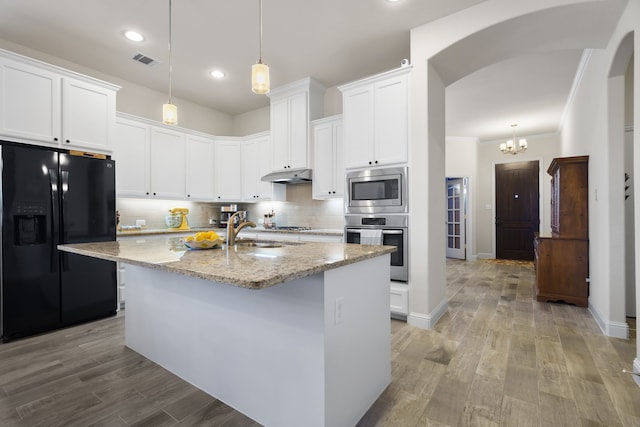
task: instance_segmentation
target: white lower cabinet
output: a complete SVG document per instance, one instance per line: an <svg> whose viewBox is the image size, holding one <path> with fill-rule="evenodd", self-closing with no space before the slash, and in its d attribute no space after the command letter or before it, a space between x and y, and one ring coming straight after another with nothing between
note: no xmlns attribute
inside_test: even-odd
<svg viewBox="0 0 640 427"><path fill-rule="evenodd" d="M391 282L390 287L390 309L392 315L401 316L407 316L409 312L408 291L408 285L403 283L395 282Z"/></svg>

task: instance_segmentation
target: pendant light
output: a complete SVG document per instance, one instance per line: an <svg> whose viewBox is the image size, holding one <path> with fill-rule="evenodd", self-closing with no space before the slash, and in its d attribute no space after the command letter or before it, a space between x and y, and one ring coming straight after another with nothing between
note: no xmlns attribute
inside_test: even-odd
<svg viewBox="0 0 640 427"><path fill-rule="evenodd" d="M269 72L269 68L262 60L262 0L259 0L259 60L252 67L252 91L257 94L266 94L270 92Z"/></svg>
<svg viewBox="0 0 640 427"><path fill-rule="evenodd" d="M177 117L177 107L172 101L172 0L169 0L169 42L168 46L169 52L169 98L168 103L163 104L163 123L169 125L177 125L178 122Z"/></svg>

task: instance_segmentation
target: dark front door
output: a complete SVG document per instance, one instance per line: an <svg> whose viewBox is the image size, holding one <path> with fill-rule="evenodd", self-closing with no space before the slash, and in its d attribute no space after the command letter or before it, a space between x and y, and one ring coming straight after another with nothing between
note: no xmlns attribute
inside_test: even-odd
<svg viewBox="0 0 640 427"><path fill-rule="evenodd" d="M495 166L496 196L496 258L501 259L530 260L534 259L533 245L534 233L539 230L539 162L535 161L500 164Z"/></svg>

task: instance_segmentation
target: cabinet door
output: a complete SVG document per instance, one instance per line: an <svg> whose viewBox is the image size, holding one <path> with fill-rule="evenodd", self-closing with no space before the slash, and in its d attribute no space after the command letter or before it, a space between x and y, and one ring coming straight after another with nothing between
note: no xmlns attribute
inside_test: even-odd
<svg viewBox="0 0 640 427"><path fill-rule="evenodd" d="M186 198L190 200L212 201L215 199L214 178L214 151L215 149L213 140L189 135L186 138Z"/></svg>
<svg viewBox="0 0 640 427"><path fill-rule="evenodd" d="M111 152L110 144L115 118L115 91L78 80L67 78L63 78L63 85L63 146L70 148L79 148Z"/></svg>
<svg viewBox="0 0 640 427"><path fill-rule="evenodd" d="M386 81L377 83L374 90L374 142L375 164L407 163L408 130L408 105L407 90L408 82L406 76L400 76Z"/></svg>
<svg viewBox="0 0 640 427"><path fill-rule="evenodd" d="M241 182L242 200L247 201L255 201L258 197L258 174L259 154L257 148L257 140L242 141L241 152L241 162L242 178Z"/></svg>
<svg viewBox="0 0 640 427"><path fill-rule="evenodd" d="M308 167L308 142L309 138L308 131L308 122L309 124L308 112L307 93L305 92L291 96L288 100L289 104L289 128L290 132L289 139L289 165L291 169L300 169Z"/></svg>
<svg viewBox="0 0 640 427"><path fill-rule="evenodd" d="M289 165L289 135L288 104L287 99L272 101L271 108L271 135L273 146L273 171L286 170Z"/></svg>
<svg viewBox="0 0 640 427"><path fill-rule="evenodd" d="M346 169L368 166L374 163L373 155L372 138L373 126L372 122L373 94L371 87L364 87L343 93L343 110L345 147L344 152L344 165Z"/></svg>
<svg viewBox="0 0 640 427"><path fill-rule="evenodd" d="M313 169L312 194L314 199L325 199L333 197L334 187L334 170L333 127L331 122L325 122L313 126L313 158L314 162Z"/></svg>
<svg viewBox="0 0 640 427"><path fill-rule="evenodd" d="M123 119L118 119L116 123L112 157L116 163L116 193L118 196L133 197L148 197L150 192L149 181L150 174L149 165L149 148L150 126Z"/></svg>
<svg viewBox="0 0 640 427"><path fill-rule="evenodd" d="M2 59L0 66L0 116L0 131L4 136L41 142L57 146L61 137L61 78L56 74L24 64L6 59Z"/></svg>
<svg viewBox="0 0 640 427"><path fill-rule="evenodd" d="M216 201L240 201L242 197L241 184L241 144L235 141L216 141L215 162L216 166L215 171Z"/></svg>
<svg viewBox="0 0 640 427"><path fill-rule="evenodd" d="M333 149L334 159L333 164L334 166L333 171L334 175L333 192L334 190L333 197L344 197L345 181L344 152L344 128L342 120L339 120L333 123Z"/></svg>
<svg viewBox="0 0 640 427"><path fill-rule="evenodd" d="M157 127L152 127L151 134L150 154L151 170L151 188L152 196L159 198L182 199L185 197L185 139L184 134Z"/></svg>
<svg viewBox="0 0 640 427"><path fill-rule="evenodd" d="M256 138L256 146L258 154L257 168L258 172L257 179L258 199L263 200L277 200L282 201L286 200L286 184L276 184L268 182L264 182L260 179L273 171L273 166L272 162L273 150L272 141L270 136Z"/></svg>

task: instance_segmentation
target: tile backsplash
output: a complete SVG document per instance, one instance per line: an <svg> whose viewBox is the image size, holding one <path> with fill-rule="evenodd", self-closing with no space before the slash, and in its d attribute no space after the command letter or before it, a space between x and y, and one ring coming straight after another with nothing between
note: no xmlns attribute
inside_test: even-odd
<svg viewBox="0 0 640 427"><path fill-rule="evenodd" d="M311 183L287 185L287 201L269 201L254 203L238 203L238 209L247 211L248 219L257 223L268 212L274 211L277 225L282 226L303 226L318 229L340 229L344 228L343 199L321 200L312 200ZM116 203L120 216L120 225L135 225L137 220L144 220L148 229L156 229L166 228L165 217L170 209L178 207L189 209L188 222L191 227L208 227L210 217L219 222L220 212L220 206L229 204L165 200L118 198Z"/></svg>
<svg viewBox="0 0 640 427"><path fill-rule="evenodd" d="M274 211L277 226L295 226L310 227L314 229L342 229L344 225L343 199L317 200L312 200L312 183L303 184L287 185L286 194L286 201L268 201L242 205L247 211L249 219L257 223L259 219L264 218L264 214Z"/></svg>

